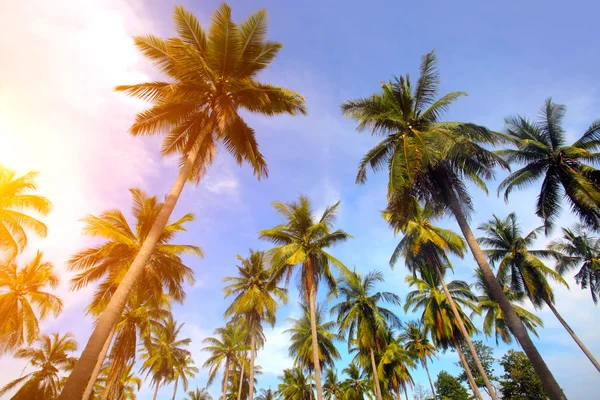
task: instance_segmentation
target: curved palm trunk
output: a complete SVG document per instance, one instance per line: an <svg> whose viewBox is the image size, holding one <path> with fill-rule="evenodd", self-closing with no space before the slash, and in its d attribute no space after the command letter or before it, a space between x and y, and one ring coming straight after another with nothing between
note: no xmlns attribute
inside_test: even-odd
<svg viewBox="0 0 600 400"><path fill-rule="evenodd" d="M178 378L176 378L174 387L174 391L173 395L172 400L175 400L178 386Z"/></svg>
<svg viewBox="0 0 600 400"><path fill-rule="evenodd" d="M245 368L245 361L242 365L240 376L240 381L239 385L238 394L237 400L241 400L243 384L243 380ZM245 357L244 362L246 359Z"/></svg>
<svg viewBox="0 0 600 400"><path fill-rule="evenodd" d="M318 339L317 335L316 318L315 306L316 298L316 288L312 287L310 291L309 298L310 317L312 338L313 358L314 367L315 375L315 381L317 396L317 400L323 400L321 381L321 375L319 358Z"/></svg>
<svg viewBox="0 0 600 400"><path fill-rule="evenodd" d="M437 398L434 386L428 369L427 362L426 358L423 359L423 364L426 370L431 389L432 390L433 398Z"/></svg>
<svg viewBox="0 0 600 400"><path fill-rule="evenodd" d="M559 321L571 336L576 343L596 368L600 372L600 364L591 353L584 344L578 337L572 329L562 317L558 312L554 306L550 301L546 301L546 303L551 310Z"/></svg>
<svg viewBox="0 0 600 400"><path fill-rule="evenodd" d="M104 345L111 331L121 316L130 292L140 276L151 255L176 204L185 184L191 173L199 151L199 145L189 154L174 183L159 214L133 262L112 297L108 305L99 318L97 325L89 339L87 344L68 379L60 395L58 400L72 400L81 398Z"/></svg>
<svg viewBox="0 0 600 400"><path fill-rule="evenodd" d="M473 377L472 373L456 339L457 338L453 338L453 342L456 350L458 354L462 365L465 370L469 384L475 397L478 399L483 400L483 398L479 390Z"/></svg>
<svg viewBox="0 0 600 400"><path fill-rule="evenodd" d="M498 400L486 373L482 365L475 348L466 329L462 318L457 309L456 304L450 293L441 270L441 263L438 258L436 261L437 265L436 270L441 282L445 294L457 322L462 335L469 348L471 354L475 362L477 369L483 380L487 390L493 400Z"/></svg>
<svg viewBox="0 0 600 400"><path fill-rule="evenodd" d="M255 351L255 333L256 329L253 327L252 331L253 330L251 338L251 354L249 372L249 393L248 398L249 400L253 400L254 384L254 373Z"/></svg>
<svg viewBox="0 0 600 400"><path fill-rule="evenodd" d="M227 386L229 374L229 360L227 360L227 361L225 364L225 368L223 380L222 385L222 400L226 400L227 390Z"/></svg>
<svg viewBox="0 0 600 400"><path fill-rule="evenodd" d="M153 400L156 400L159 388L160 382L160 381L161 380L157 381L153 397Z"/></svg>
<svg viewBox="0 0 600 400"><path fill-rule="evenodd" d="M116 324L110 334L104 345L100 354L98 360L86 387L82 400L88 400L90 397L93 390L93 387L96 381L105 359L109 349L116 330ZM108 392L108 388L104 391ZM108 393L105 395L108 396Z"/></svg>
<svg viewBox="0 0 600 400"><path fill-rule="evenodd" d="M515 337L531 362L547 393L551 400L565 400L567 399L542 357L530 338L526 329L507 298L488 263L486 258L471 230L463 211L454 192L446 188L446 193L449 205L476 261L483 274L486 281L494 298L499 304L505 317L506 322Z"/></svg>
<svg viewBox="0 0 600 400"><path fill-rule="evenodd" d="M382 400L381 388L380 387L379 378L376 364L374 354L373 348L371 346L370 351L370 356L373 370L373 374L375 389L375 394L378 400Z"/></svg>

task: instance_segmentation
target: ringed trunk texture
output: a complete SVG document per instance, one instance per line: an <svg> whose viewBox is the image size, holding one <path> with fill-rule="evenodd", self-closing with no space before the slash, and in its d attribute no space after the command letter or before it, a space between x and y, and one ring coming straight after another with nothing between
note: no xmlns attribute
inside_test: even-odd
<svg viewBox="0 0 600 400"><path fill-rule="evenodd" d="M440 279L444 292L448 300L451 309L459 326L461 333L469 348L471 354L475 362L478 371L484 381L485 386L492 400L498 400L498 399L495 393L479 358L475 348L466 329L461 316L459 313L454 300L451 295L445 281L441 268L441 263L437 259L437 266L436 270Z"/></svg>
<svg viewBox="0 0 600 400"><path fill-rule="evenodd" d="M95 367L89 380L82 399L87 400L89 399L93 390L93 387L97 379L97 377L101 369L109 349L116 330L116 324L110 333L108 338L105 343L100 354L97 362ZM105 392L109 392L106 389ZM108 393L105 394L108 396Z"/></svg>
<svg viewBox="0 0 600 400"><path fill-rule="evenodd" d="M70 400L81 399L103 347L111 332L121 316L130 293L140 276L151 255L176 204L185 184L191 173L200 148L196 148L190 152L173 185L149 233L135 258L104 311L99 317L97 325L89 339L87 344L68 379L60 395L58 400Z"/></svg>
<svg viewBox="0 0 600 400"><path fill-rule="evenodd" d="M176 378L174 387L174 391L173 395L172 400L175 400L178 386L178 378Z"/></svg>
<svg viewBox="0 0 600 400"><path fill-rule="evenodd" d="M256 348L255 341L255 333L256 329L254 327L253 330L251 338L251 348L249 374L249 393L248 398L249 400L253 400L254 384L254 374L255 352L255 346Z"/></svg>
<svg viewBox="0 0 600 400"><path fill-rule="evenodd" d="M426 359L424 359L424 363L423 364L426 370L431 389L432 390L433 398L437 398L435 390L428 368Z"/></svg>
<svg viewBox="0 0 600 400"><path fill-rule="evenodd" d="M310 312L313 355L313 359L315 375L315 381L317 396L317 400L323 400L321 381L321 375L319 357L318 339L317 335L316 318L315 306L316 298L316 288L312 287L310 291L309 300L309 304Z"/></svg>
<svg viewBox="0 0 600 400"><path fill-rule="evenodd" d="M456 339L453 339L454 344L460 359L461 363L465 370L469 384L475 397L480 400L484 400L477 386L470 369L466 360L460 348Z"/></svg>
<svg viewBox="0 0 600 400"><path fill-rule="evenodd" d="M578 337L572 329L562 317L558 312L554 306L549 300L546 303L559 321L571 336L584 353L600 373L600 364L591 353L584 344Z"/></svg>
<svg viewBox="0 0 600 400"><path fill-rule="evenodd" d="M492 270L471 229L455 194L452 190L445 190L449 201L449 205L476 261L481 270L494 298L499 304L510 330L517 340L531 362L547 393L551 400L565 400L567 399L542 357L529 336L521 320L517 315L499 284Z"/></svg>
<svg viewBox="0 0 600 400"><path fill-rule="evenodd" d="M370 349L370 356L372 365L376 396L378 400L382 400L381 388L380 386L378 373L374 355L374 352L372 346Z"/></svg>
<svg viewBox="0 0 600 400"><path fill-rule="evenodd" d="M156 400L159 388L160 382L161 381L157 381L153 397L153 400Z"/></svg>
<svg viewBox="0 0 600 400"><path fill-rule="evenodd" d="M245 361L242 365L240 376L240 382L238 391L238 395L237 400L241 400L243 384L243 380L245 368ZM245 357L244 362L246 359Z"/></svg>
<svg viewBox="0 0 600 400"><path fill-rule="evenodd" d="M225 368L223 380L222 385L222 400L226 400L227 390L227 385L229 373L229 360L227 360L227 361L225 364Z"/></svg>

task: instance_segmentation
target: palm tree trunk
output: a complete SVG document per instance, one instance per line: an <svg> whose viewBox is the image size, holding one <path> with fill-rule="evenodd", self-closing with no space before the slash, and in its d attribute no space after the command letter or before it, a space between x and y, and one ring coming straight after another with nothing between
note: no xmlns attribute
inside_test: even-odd
<svg viewBox="0 0 600 400"><path fill-rule="evenodd" d="M116 330L116 324L111 332L102 349L95 367L89 380L83 396L81 400L88 400L91 395L93 388L103 364L109 349Z"/></svg>
<svg viewBox="0 0 600 400"><path fill-rule="evenodd" d="M121 316L130 292L138 280L153 251L176 204L185 184L191 173L199 151L199 145L195 147L189 154L174 183L165 201L163 206L138 253L103 313L99 317L97 325L93 332L74 369L68 378L58 400L69 400L81 398L104 345L111 331Z"/></svg>
<svg viewBox="0 0 600 400"><path fill-rule="evenodd" d="M254 373L255 351L255 338L256 334L255 333L256 329L253 325L252 331L251 342L251 348L249 374L249 393L248 398L249 400L253 400L254 384Z"/></svg>
<svg viewBox="0 0 600 400"><path fill-rule="evenodd" d="M449 205L476 261L483 274L486 281L494 298L499 304L508 326L531 362L547 393L551 400L566 400L566 397L529 336L527 331L511 305L489 265L485 256L472 232L467 220L459 203L455 193L451 189L445 188L446 193Z"/></svg>
<svg viewBox="0 0 600 400"><path fill-rule="evenodd" d="M483 398L479 390L473 377L472 373L461 349L456 338L453 338L453 342L459 356L462 365L465 370L469 384L475 397L478 399L483 400Z"/></svg>
<svg viewBox="0 0 600 400"><path fill-rule="evenodd" d="M484 369L474 346L466 329L461 316L459 313L454 300L450 293L445 281L444 276L441 269L442 267L439 257L435 256L437 265L436 270L440 279L444 292L457 322L462 335L468 346L471 354L475 362L477 369L483 380L488 392L493 400L499 400L492 388L492 386Z"/></svg>
<svg viewBox="0 0 600 400"><path fill-rule="evenodd" d="M380 387L379 378L376 364L375 359L373 348L371 346L370 351L370 355L373 371L373 375L375 387L375 394L378 400L382 400L381 388Z"/></svg>
<svg viewBox="0 0 600 400"><path fill-rule="evenodd" d="M243 384L243 380L245 367L245 362L241 364L243 365L242 366L240 376L240 381L239 385L238 394L237 400L241 400ZM245 357L244 360L245 361L247 357Z"/></svg>
<svg viewBox="0 0 600 400"><path fill-rule="evenodd" d="M172 400L175 400L178 386L178 376L175 381L173 397L172 396Z"/></svg>
<svg viewBox="0 0 600 400"><path fill-rule="evenodd" d="M321 381L321 375L319 359L319 353L316 320L315 304L316 302L316 288L312 287L310 290L309 299L310 317L312 338L313 358L314 367L315 375L315 380L317 396L317 400L323 400Z"/></svg>
<svg viewBox="0 0 600 400"><path fill-rule="evenodd" d="M431 389L432 390L433 398L437 398L434 386L427 366L427 361L425 357L423 360L423 364L426 370Z"/></svg>
<svg viewBox="0 0 600 400"><path fill-rule="evenodd" d="M572 329L562 317L551 302L552 301L546 301L546 303L551 310L559 321L571 336L576 343L596 368L600 372L600 365L593 355L591 353L584 344L578 337Z"/></svg>
<svg viewBox="0 0 600 400"><path fill-rule="evenodd" d="M160 382L160 381L159 379L156 383L155 392L154 390L153 400L156 400L159 388Z"/></svg>
<svg viewBox="0 0 600 400"><path fill-rule="evenodd" d="M229 362L228 360L225 364L225 368L222 386L222 400L226 400L227 392L227 388L229 373Z"/></svg>

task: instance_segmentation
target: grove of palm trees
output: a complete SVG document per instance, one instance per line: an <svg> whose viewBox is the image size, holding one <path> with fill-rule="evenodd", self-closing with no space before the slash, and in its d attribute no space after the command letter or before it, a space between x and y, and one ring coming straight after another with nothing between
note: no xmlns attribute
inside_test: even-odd
<svg viewBox="0 0 600 400"><path fill-rule="evenodd" d="M34 56L39 52L59 65L34 63L49 85L39 84L39 109L49 107L47 133L43 113L21 118L23 125L41 124L28 148L11 148L23 134L0 141L0 399L403 400L592 399L600 384L597 303L600 295L600 120L595 107L566 102L575 97L552 91L564 77L557 65L537 74L535 90L500 86L527 73L506 64L497 84L478 63L494 58L494 42L484 45L475 36L492 37L500 28L474 22L478 29L427 22L427 14L452 15L460 10L428 10L414 16L392 4L344 4L311 7L270 1L176 5L116 0L85 5L37 5L22 41L47 44L25 46ZM59 68L91 68L64 101L44 102L52 97L52 75L60 82ZM66 140L50 127L67 112L66 133L88 117L89 131L80 129ZM72 57L46 54L53 46L47 38L73 41ZM497 51L504 59L525 55L499 40ZM6 13L17 20L29 13L15 5ZM36 92L23 90L14 107ZM81 99L100 93L88 109ZM0 134L15 121L0 119ZM115 54L101 63L95 51ZM584 105L600 103L586 91ZM330 80L311 73L320 65ZM465 58L472 45L482 56Z"/></svg>

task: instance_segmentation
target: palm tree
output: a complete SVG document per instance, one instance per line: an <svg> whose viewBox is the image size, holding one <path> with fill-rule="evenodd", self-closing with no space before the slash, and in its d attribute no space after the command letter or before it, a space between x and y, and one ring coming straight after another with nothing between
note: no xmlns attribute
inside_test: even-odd
<svg viewBox="0 0 600 400"><path fill-rule="evenodd" d="M226 400L228 377L230 370L234 364L243 363L247 363L242 354L248 350L248 346L245 343L245 333L243 327L233 321L229 321L224 328L216 328L215 333L216 337L208 337L202 341L208 345L202 349L210 354L209 358L205 361L203 367L210 368L209 373L208 386L213 382L219 369L223 366L224 371L222 385L222 400Z"/></svg>
<svg viewBox="0 0 600 400"><path fill-rule="evenodd" d="M30 262L19 268L15 259L0 261L0 354L24 345L30 345L37 337L39 333L39 321L44 319L51 315L58 316L62 310L63 302L56 296L44 290L48 287L55 288L59 285L59 278L55 273L52 263L42 260L43 254L39 250L36 255Z"/></svg>
<svg viewBox="0 0 600 400"><path fill-rule="evenodd" d="M336 281L331 272L330 263L343 270L347 269L342 263L324 250L334 245L345 241L352 236L339 229L332 231L340 201L326 208L320 219L316 218L307 197L300 195L298 202L283 203L274 201L273 206L286 222L270 229L261 230L259 238L269 240L277 245L271 252L275 280L282 279L285 275L287 283L296 265L301 265L298 288L305 302L310 306L312 341L317 343L316 313L315 309L317 290L319 281L324 280L330 291L335 291ZM318 348L313 346L313 364L315 368L315 380L318 400L322 400L322 393Z"/></svg>
<svg viewBox="0 0 600 400"><path fill-rule="evenodd" d="M371 399L371 388L372 386L370 381L367 377L365 371L361 369L359 365L355 363L351 363L348 367L342 370L342 373L348 376L341 384L341 389L343 392L343 398L347 400L363 400L365 396L369 399Z"/></svg>
<svg viewBox="0 0 600 400"><path fill-rule="evenodd" d="M235 295L234 300L225 312L226 317L237 315L243 315L247 324L251 341L250 345L249 390L249 400L253 400L254 386L254 364L256 352L256 341L257 331L264 320L273 327L276 321L276 313L278 306L278 300L285 304L287 300L287 289L279 288L271 278L271 271L265 267L265 252L250 250L249 258L245 259L238 255L238 260L242 262L242 266L237 266L239 277L227 277L222 280L226 282L232 282L224 289L225 297ZM241 374L243 375L243 368Z"/></svg>
<svg viewBox="0 0 600 400"><path fill-rule="evenodd" d="M277 377L282 381L278 386L277 395L287 400L313 400L314 396L312 386L307 380L307 378L301 367L296 367L292 369L283 369L283 376Z"/></svg>
<svg viewBox="0 0 600 400"><path fill-rule="evenodd" d="M600 239L590 235L581 224L576 224L573 229L563 228L563 238L553 241L549 247L557 261L555 268L558 273L562 275L579 267L579 271L575 276L576 283L580 285L583 290L589 286L592 299L597 305L600 292Z"/></svg>
<svg viewBox="0 0 600 400"><path fill-rule="evenodd" d="M260 392L259 396L257 396L257 400L275 400L276 396L275 391L273 391L270 387L267 389L261 389Z"/></svg>
<svg viewBox="0 0 600 400"><path fill-rule="evenodd" d="M132 215L135 220L135 228L131 227L123 213L117 209L107 210L99 216L89 215L82 219L85 223L84 234L103 239L101 243L77 252L69 261L67 269L80 272L71 279L71 290L78 290L96 281L101 281L86 309L86 313L98 316L103 312L135 258L163 206L155 196L150 197L140 189L131 189L132 201ZM150 307L156 315L163 306L163 297L165 293L173 300L183 304L185 297L184 282L191 284L195 282L193 270L184 264L181 258L183 254L202 257L204 252L197 246L172 243L178 233L186 230L184 225L194 220L193 214L189 213L178 220L165 226L150 260L143 270L141 275L144 285L139 285L130 295L123 314L117 326L123 326L124 314L130 320L132 312L136 314L134 322L144 323L145 319L139 312L146 313ZM135 357L135 328L132 329L133 339L129 338L120 342L129 345L129 350L122 348L113 351L115 366L122 368ZM116 331L116 326L105 342L84 394L84 400L89 397L95 380L107 354L111 342ZM108 382L114 383L120 372L113 368ZM146 328L140 327L136 330L141 331Z"/></svg>
<svg viewBox="0 0 600 400"><path fill-rule="evenodd" d="M405 348L399 339L394 339L394 334L392 330L386 331L386 347L380 353L379 362L377 368L379 375L382 379L385 392L395 392L398 400L401 400L401 392L404 391L408 399L407 386L415 384L409 370L415 367L414 354Z"/></svg>
<svg viewBox="0 0 600 400"><path fill-rule="evenodd" d="M544 229L542 225L523 237L521 228L518 223L516 213L511 213L503 220L495 216L487 223L481 225L479 229L485 232L485 237L479 238L480 242L488 248L486 252L490 261L494 265L498 264L498 276L506 274L511 283L511 288L516 291L525 294L536 308L541 308L545 303L600 373L600 364L594 357L559 313L554 305L555 300L553 290L547 280L548 275L558 282L568 286L562 277L556 272L544 264L538 257L548 257L552 255L552 250L533 250L529 249L537 237L537 233Z"/></svg>
<svg viewBox="0 0 600 400"><path fill-rule="evenodd" d="M29 193L37 189L36 180L38 173L33 171L19 177L16 176L16 172L5 167L0 162L0 250L6 250L13 258L27 246L28 239L26 230L30 230L42 237L46 237L48 229L45 224L28 214L31 210L45 216L51 209L51 202L44 197Z"/></svg>
<svg viewBox="0 0 600 400"><path fill-rule="evenodd" d="M1 396L21 385L19 390L13 395L12 399L18 400L35 399L54 399L58 394L61 379L60 375L61 371L70 371L75 363L76 359L68 354L77 350L77 345L72 334L68 333L62 336L57 333L49 335L44 335L38 339L39 347L29 347L20 349L15 352L14 357L22 359L28 359L30 364L34 369L34 371L12 381L0 389L0 396Z"/></svg>
<svg viewBox="0 0 600 400"><path fill-rule="evenodd" d="M256 75L269 66L282 46L278 43L266 40L266 11L260 10L238 26L231 19L231 10L227 4L222 4L214 13L208 33L203 30L198 20L181 6L175 8L175 25L179 37L165 40L152 35L134 38L136 45L168 78L168 82L150 82L116 87L129 95L153 103L149 109L138 114L130 130L134 136L165 133L162 154L180 154L181 168L173 186L142 247L104 312L81 357L82 361L71 375L61 395L64 400L80 397L111 329L117 323L129 293L140 278L187 181L199 181L215 158L218 141L222 143L239 164L249 162L258 178L266 177L268 172L266 162L259 149L254 130L248 126L238 112L240 109L269 116L280 114L305 114L304 99L300 95L285 88L259 82Z"/></svg>
<svg viewBox="0 0 600 400"><path fill-rule="evenodd" d="M106 386L109 374L114 365L113 366L105 364L102 369L96 382L94 391L98 393L103 393L102 398L108 398L120 400L135 400L137 397L135 392L140 390L142 382L140 378L132 371L133 367L133 363L130 363L119 369L120 373L115 385L111 387Z"/></svg>
<svg viewBox="0 0 600 400"><path fill-rule="evenodd" d="M193 378L195 374L199 372L198 368L194 366L194 361L191 356L191 354L188 354L184 357L179 357L176 361L173 366L173 376L170 378L175 380L174 391L172 399L175 400L177 391L178 382L181 380L183 385L184 390L187 390L189 382L187 378Z"/></svg>
<svg viewBox="0 0 600 400"><path fill-rule="evenodd" d="M316 370L314 359L314 352L312 330L312 321L310 309L307 305L301 303L302 316L300 319L288 318L287 322L293 326L283 332L291 335L290 340L289 354L294 358L294 366L306 369L311 373ZM322 305L317 304L316 307L314 320L317 332L317 347L318 361L317 365L320 370L326 367L334 367L336 360L340 359L340 355L335 345L335 341L342 340L342 337L333 331L336 325L335 321L325 321L325 311Z"/></svg>
<svg viewBox="0 0 600 400"><path fill-rule="evenodd" d="M436 346L431 343L427 337L427 334L422 320L417 321L411 321L404 324L404 328L399 336L398 341L404 344L405 348L419 360L426 371L433 394L435 398L435 392L427 364L427 359L432 360L437 353Z"/></svg>
<svg viewBox="0 0 600 400"><path fill-rule="evenodd" d="M497 144L506 138L481 126L470 123L450 122L439 122L441 115L462 92L453 92L435 100L440 83L435 54L431 52L423 57L419 79L413 93L409 77L397 78L395 83L383 83L383 94L377 94L367 98L348 102L342 106L345 115L358 120L358 130L370 129L373 134L386 135L385 139L365 156L359 167L357 181L362 184L367 176L364 172L368 163L375 171L388 166L390 179L388 191L388 201L395 205L399 220L406 222L413 216L419 202L448 212L454 216L468 245L494 296L500 305L508 325L532 363L546 390L552 400L566 400L564 394L529 336L527 331L505 295L475 238L468 221L468 215L472 208L472 201L466 186L467 180L487 192L485 180L493 178L496 165L508 169L508 165L503 159L486 148Z"/></svg>
<svg viewBox="0 0 600 400"><path fill-rule="evenodd" d="M340 396L341 392L340 382L337 375L337 372L333 367L326 370L324 375L325 377L323 387L324 400L337 400Z"/></svg>
<svg viewBox="0 0 600 400"><path fill-rule="evenodd" d="M498 400L496 395L465 327L453 298L450 293L444 278L445 271L452 268L447 252L462 258L464 257L466 245L463 239L452 231L432 225L431 220L440 216L441 212L437 212L427 203L424 207L416 207L413 217L404 225L397 223L393 206L384 212L384 218L390 223L396 234L402 230L404 236L395 249L390 260L390 266L394 267L400 255L404 256L407 266L413 274L425 265L433 266L441 284L456 322L473 358L485 385L493 400Z"/></svg>
<svg viewBox="0 0 600 400"><path fill-rule="evenodd" d="M412 308L412 312L423 308L422 318L426 333L430 334L435 345L444 349L452 345L456 350L464 367L474 395L478 398L482 398L459 346L459 341L464 339L458 327L458 322L450 309L448 297L440 288L439 277L429 268L423 268L420 273L421 277L407 275L406 280L410 287L417 287L406 295L405 312ZM463 308L467 308L478 313L476 298L471 291L469 285L463 281L452 281L447 285L450 296L454 299L459 315L466 329L467 335L471 336L476 330L468 316L464 313Z"/></svg>
<svg viewBox="0 0 600 400"><path fill-rule="evenodd" d="M244 362L242 363L234 363L234 367L230 369L230 372L228 378L228 383L226 399L228 400L247 399L249 395L250 388L249 377L248 373L242 375L242 368L245 372L247 363L248 364L245 356L243 356ZM253 378L254 382L253 389L256 393L256 386L258 381L257 376L262 375L262 367L256 363L254 367Z"/></svg>
<svg viewBox="0 0 600 400"><path fill-rule="evenodd" d="M503 314L498 302L494 299L480 269L475 272L475 282L474 286L478 289L480 293L477 298L479 308L484 316L483 323L483 331L486 336L495 336L497 345L500 339L507 344L512 343L512 335L507 325ZM506 281L506 276L499 276L498 279L504 290L507 298L510 300L513 308L527 329L537 336L536 327L543 327L543 321L537 316L519 305L525 297L510 288Z"/></svg>
<svg viewBox="0 0 600 400"><path fill-rule="evenodd" d="M524 165L522 168L510 174L498 187L498 193L504 189L505 201L513 189L527 186L543 177L544 179L536 205L536 214L543 219L546 233L551 230L554 221L561 211L561 198L566 197L572 209L585 224L596 229L600 228L600 173L589 165L600 161L600 155L595 152L600 145L600 120L595 120L577 141L570 145L566 145L566 135L561 123L566 111L565 105L558 105L548 98L540 111L539 119L533 122L522 116L514 116L506 119L507 136L514 148L497 151L509 163Z"/></svg>
<svg viewBox="0 0 600 400"><path fill-rule="evenodd" d="M386 345L385 337L388 327L395 328L400 328L401 324L399 318L391 311L377 304L381 301L400 306L400 297L390 292L373 292L375 283L384 281L383 274L379 271L373 271L366 274L363 278L355 270L342 275L338 289L344 300L336 305L331 310L331 314L337 314L337 319L340 335L347 334L349 350L354 345L359 352L365 356L369 355L372 369L375 388L375 394L378 400L382 400L381 387L375 357L375 350L379 351Z"/></svg>
<svg viewBox="0 0 600 400"><path fill-rule="evenodd" d="M182 364L184 360L190 356L190 352L186 348L191 342L191 338L179 339L178 337L184 324L183 323L178 325L171 315L168 315L161 324L157 325L151 330L151 334L146 343L142 355L143 364L141 370L152 376L151 381L155 386L154 399L156 398L160 385L173 379L178 364Z"/></svg>
<svg viewBox="0 0 600 400"><path fill-rule="evenodd" d="M214 399L212 397L205 388L197 388L193 391L189 391L187 394L186 400L210 400Z"/></svg>

